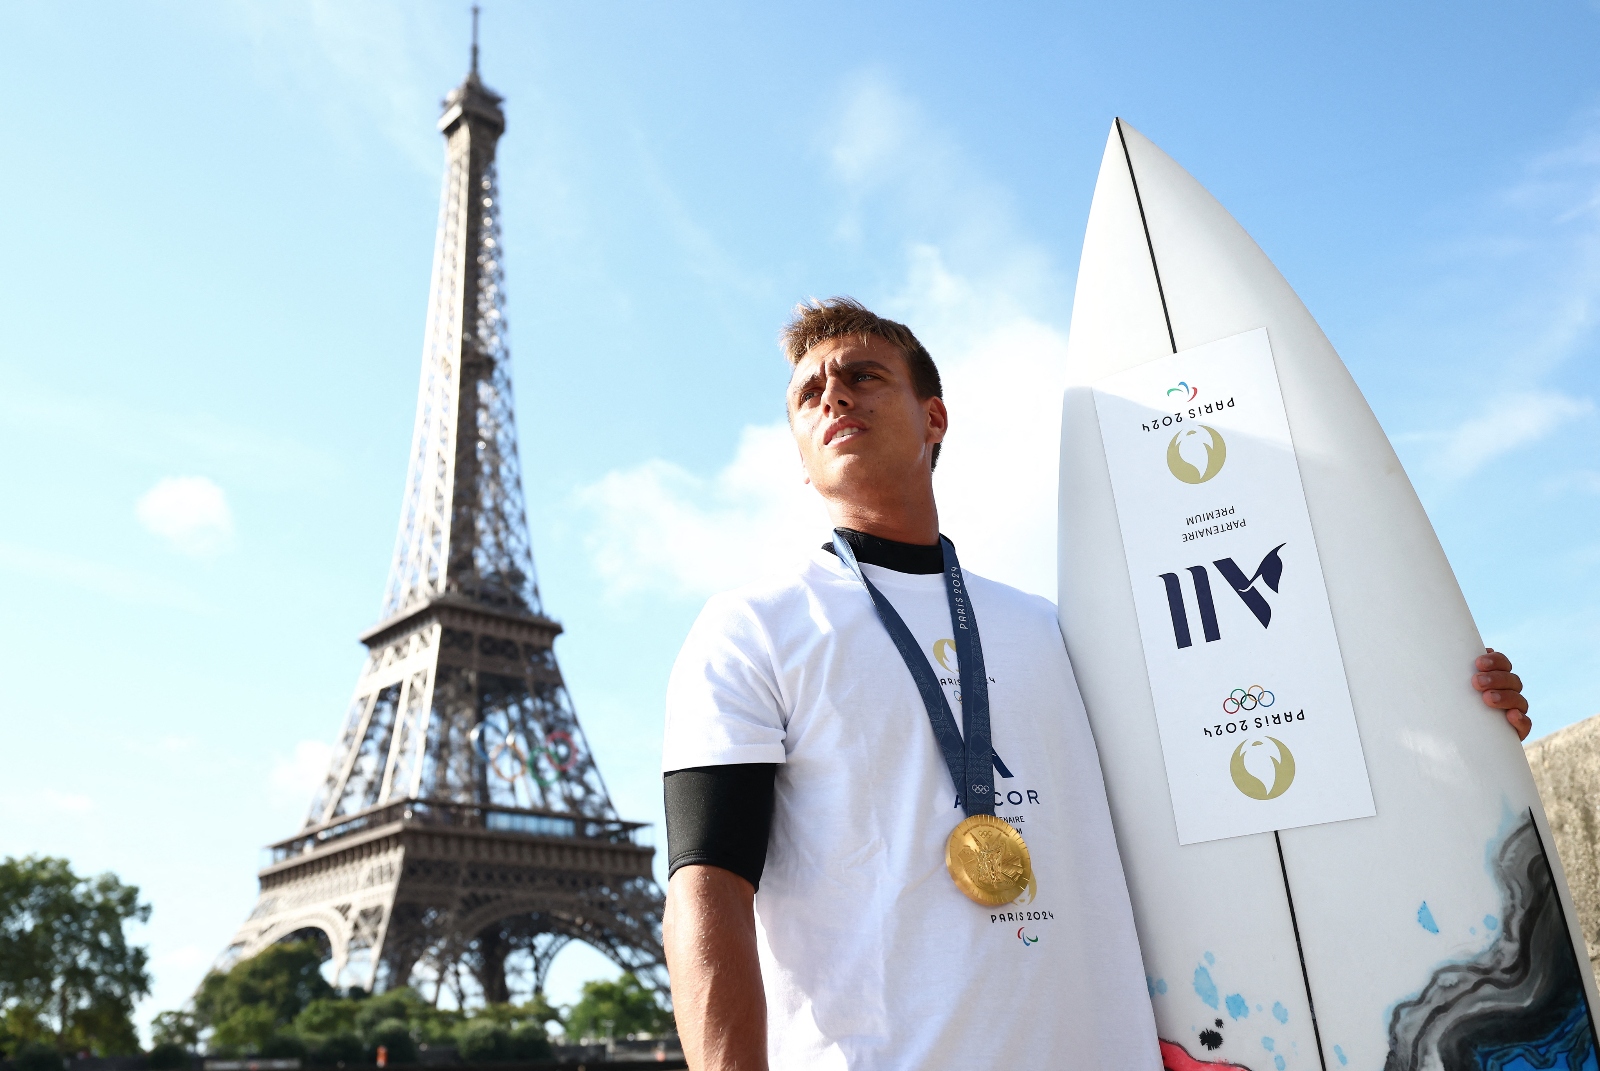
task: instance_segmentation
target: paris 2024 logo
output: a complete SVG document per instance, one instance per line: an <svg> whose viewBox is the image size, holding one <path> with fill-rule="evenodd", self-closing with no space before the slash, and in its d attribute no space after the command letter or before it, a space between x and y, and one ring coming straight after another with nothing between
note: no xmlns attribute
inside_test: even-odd
<svg viewBox="0 0 1600 1071"><path fill-rule="evenodd" d="M1206 425L1179 430L1170 441L1166 453L1167 465L1172 474L1182 482L1195 485L1207 482L1220 472L1226 459L1226 444L1224 438L1216 429Z"/></svg>
<svg viewBox="0 0 1600 1071"><path fill-rule="evenodd" d="M1230 776L1240 792L1252 799L1269 800L1281 796L1292 784L1296 772L1294 756L1286 744L1274 736L1245 739L1237 746L1230 759ZM1275 694L1259 685L1253 685L1246 689L1235 689L1223 703L1224 712L1230 714L1274 706Z"/></svg>

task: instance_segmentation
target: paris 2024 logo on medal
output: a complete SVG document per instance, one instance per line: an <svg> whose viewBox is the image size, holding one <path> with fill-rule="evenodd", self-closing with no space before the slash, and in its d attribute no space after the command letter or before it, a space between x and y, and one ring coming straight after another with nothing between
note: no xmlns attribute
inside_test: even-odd
<svg viewBox="0 0 1600 1071"><path fill-rule="evenodd" d="M1226 459L1226 444L1224 438L1215 428L1205 425L1179 430L1170 440L1166 453L1167 466L1173 475L1182 482L1196 485L1209 481L1221 471Z"/></svg>

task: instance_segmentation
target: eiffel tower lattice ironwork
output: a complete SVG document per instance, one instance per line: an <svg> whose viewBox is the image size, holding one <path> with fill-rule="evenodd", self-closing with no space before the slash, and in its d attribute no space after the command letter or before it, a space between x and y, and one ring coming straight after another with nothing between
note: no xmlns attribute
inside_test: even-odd
<svg viewBox="0 0 1600 1071"><path fill-rule="evenodd" d="M380 623L360 637L369 650L329 771L299 834L271 846L256 907L223 956L225 964L288 938L314 938L330 956L338 985L383 989L418 981L499 1002L513 993L507 969L541 989L552 958L567 942L580 939L657 986L665 982L660 936L662 895L652 876L653 848L639 842L642 824L619 820L566 692L552 649L561 627L543 612L534 573L522 491L506 338L495 150L506 125L500 98L478 78L475 25L471 72L446 98L439 128L446 138L446 165L425 335L419 401L399 530Z"/></svg>

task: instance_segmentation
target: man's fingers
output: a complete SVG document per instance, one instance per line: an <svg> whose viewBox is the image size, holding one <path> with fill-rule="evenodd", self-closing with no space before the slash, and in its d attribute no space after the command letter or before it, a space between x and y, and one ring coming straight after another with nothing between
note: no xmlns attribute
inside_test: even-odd
<svg viewBox="0 0 1600 1071"><path fill-rule="evenodd" d="M1519 676L1513 673L1500 671L1475 674L1473 681L1474 687L1481 691L1488 689L1521 692L1523 684Z"/></svg>
<svg viewBox="0 0 1600 1071"><path fill-rule="evenodd" d="M1527 714L1520 711L1507 711L1506 717L1521 741L1526 739L1531 731L1532 723Z"/></svg>
<svg viewBox="0 0 1600 1071"><path fill-rule="evenodd" d="M1489 648L1484 655L1478 656L1475 662L1475 667L1480 671L1511 671L1512 663L1503 653L1497 652Z"/></svg>
<svg viewBox="0 0 1600 1071"><path fill-rule="evenodd" d="M1527 711L1528 705L1526 698L1518 691L1502 691L1491 689L1482 693L1485 704L1496 709Z"/></svg>
<svg viewBox="0 0 1600 1071"><path fill-rule="evenodd" d="M1486 705L1503 711L1506 719L1521 740L1526 740L1531 731L1532 723L1527 713L1529 705L1521 690L1523 683L1519 676L1511 672L1512 664L1505 655L1488 647L1485 654L1477 657L1474 662L1476 671L1470 682L1481 694Z"/></svg>

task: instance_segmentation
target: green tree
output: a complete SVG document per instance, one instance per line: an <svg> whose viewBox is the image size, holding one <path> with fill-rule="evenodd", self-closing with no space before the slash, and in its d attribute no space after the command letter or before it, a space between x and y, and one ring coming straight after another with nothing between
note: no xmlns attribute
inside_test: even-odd
<svg viewBox="0 0 1600 1071"><path fill-rule="evenodd" d="M544 994L540 992L535 994L531 999L516 1007L516 1021L536 1024L547 1037L551 1023L564 1028L565 1018L562 1010L548 1002Z"/></svg>
<svg viewBox="0 0 1600 1071"><path fill-rule="evenodd" d="M326 997L311 1000L292 1022L293 1031L313 1046L336 1034L355 1033L355 1019L362 1002L340 997Z"/></svg>
<svg viewBox="0 0 1600 1071"><path fill-rule="evenodd" d="M368 1046L376 1063L377 1050L381 1047L385 1049L387 1065L414 1064L418 1056L418 1048L407 1022L396 1017L378 1022L368 1034Z"/></svg>
<svg viewBox="0 0 1600 1071"><path fill-rule="evenodd" d="M29 1041L19 1047L13 1059L13 1066L19 1071L63 1071L63 1059L54 1046L41 1041Z"/></svg>
<svg viewBox="0 0 1600 1071"><path fill-rule="evenodd" d="M125 930L127 923L148 921L151 906L138 900L139 890L108 873L87 879L74 873L66 859L40 856L0 860L0 1023L5 1027L4 1048L13 1052L26 1040L51 1044L58 1051L88 1050L104 1056L139 1052L138 1037L132 1021L133 1004L150 990L147 949L129 944Z"/></svg>
<svg viewBox="0 0 1600 1071"><path fill-rule="evenodd" d="M259 1051L274 1035L287 1028L314 1001L331 997L335 992L320 973L321 953L314 942L291 942L272 945L257 955L236 964L225 973L212 972L203 981L195 997L196 1020L213 1031L207 1047L219 1051Z"/></svg>
<svg viewBox="0 0 1600 1071"><path fill-rule="evenodd" d="M193 1050L199 1043L199 1026L193 1014L182 1011L164 1011L156 1015L151 1022L151 1034L153 1045L175 1045L187 1050Z"/></svg>
<svg viewBox="0 0 1600 1071"><path fill-rule="evenodd" d="M360 1037L353 1032L340 1032L329 1036L316 1047L313 1054L313 1062L319 1066L332 1067L354 1067L365 1063L365 1047Z"/></svg>
<svg viewBox="0 0 1600 1071"><path fill-rule="evenodd" d="M525 1021L511 1030L509 1037L509 1054L511 1059L519 1061L542 1061L552 1059L554 1053L545 1029L541 1024L531 1021Z"/></svg>
<svg viewBox="0 0 1600 1071"><path fill-rule="evenodd" d="M580 999L569 1011L566 1018L566 1033L569 1038L622 1038L632 1034L670 1032L672 1023L671 1014L661 1006L655 993L644 986L633 973L627 972L615 981L591 981L584 984Z"/></svg>
<svg viewBox="0 0 1600 1071"><path fill-rule="evenodd" d="M151 1071L184 1071L192 1064L192 1055L189 1048L181 1044L169 1041L155 1043L148 1055L147 1066Z"/></svg>
<svg viewBox="0 0 1600 1071"><path fill-rule="evenodd" d="M510 1058L510 1035L506 1027L490 1018L476 1018L463 1024L457 1034L458 1051L462 1060L469 1063L502 1062Z"/></svg>

